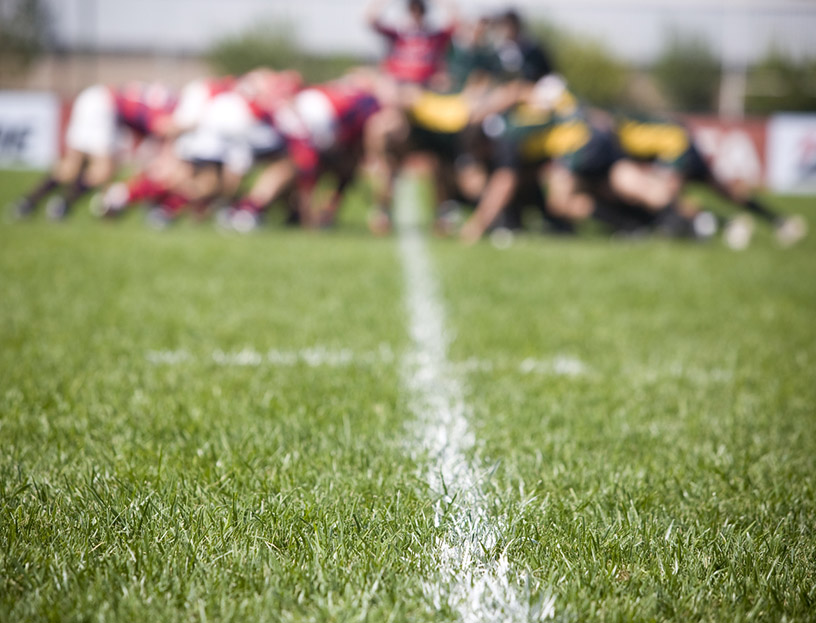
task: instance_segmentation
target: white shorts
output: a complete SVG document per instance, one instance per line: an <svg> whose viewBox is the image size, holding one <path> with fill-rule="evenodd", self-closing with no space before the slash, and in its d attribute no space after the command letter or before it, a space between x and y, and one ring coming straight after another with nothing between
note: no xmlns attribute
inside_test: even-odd
<svg viewBox="0 0 816 623"><path fill-rule="evenodd" d="M207 104L196 129L180 137L176 144L176 152L183 160L221 163L236 174L244 174L249 171L254 161L255 156L273 152L283 147L283 139L270 125L258 121L253 115L247 103L240 95L233 93L224 93L215 97Z"/></svg>
<svg viewBox="0 0 816 623"><path fill-rule="evenodd" d="M198 161L211 162L223 162L226 142L216 133L208 132L199 128L182 135L177 139L174 146L176 155L182 160L192 162Z"/></svg>
<svg viewBox="0 0 816 623"><path fill-rule="evenodd" d="M115 103L113 94L107 87L99 85L86 88L75 99L71 112L66 132L66 147L93 156L112 156L115 152L118 134Z"/></svg>
<svg viewBox="0 0 816 623"><path fill-rule="evenodd" d="M254 155L257 157L274 153L282 150L285 146L285 142L282 136L274 127L267 123L261 121L257 121L248 129L247 140Z"/></svg>
<svg viewBox="0 0 816 623"><path fill-rule="evenodd" d="M245 135L255 119L248 103L240 94L232 92L224 92L210 99L202 112L199 126L226 136L236 136Z"/></svg>

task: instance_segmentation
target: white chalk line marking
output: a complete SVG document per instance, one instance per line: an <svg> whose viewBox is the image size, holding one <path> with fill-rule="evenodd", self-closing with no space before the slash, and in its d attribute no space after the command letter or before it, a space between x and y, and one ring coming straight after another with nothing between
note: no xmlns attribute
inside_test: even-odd
<svg viewBox="0 0 816 623"><path fill-rule="evenodd" d="M647 366L626 366L606 375L592 369L580 359L569 355L556 355L548 358L528 357L520 361L505 357L491 359L470 357L460 361L450 360L446 362L447 368L452 375L463 376L476 373L509 373L516 372L523 375L559 377L604 379L608 376L613 376L623 382L633 384L662 382L666 380L683 380L695 385L728 384L734 380L735 371L727 367L702 367L677 361ZM249 347L231 351L216 349L209 356L197 357L185 349L163 349L147 350L144 358L151 364L165 366L175 366L208 361L227 367L245 367L262 366L291 367L302 365L314 368L323 367L336 368L340 367L389 365L397 362L397 356L388 343L382 343L377 350L357 352L349 348L332 348L321 345L292 350L270 349L262 351Z"/></svg>
<svg viewBox="0 0 816 623"><path fill-rule="evenodd" d="M170 366L201 362L207 360L222 366L250 367L267 365L271 366L288 367L303 365L311 367L345 367L355 365L375 365L393 363L396 358L389 345L381 344L377 350L360 353L348 348L330 348L320 345L312 347L292 350L270 349L263 352L250 347L245 347L239 350L227 351L216 348L208 358L202 359L183 349L175 350L160 349L147 351L145 359L152 364Z"/></svg>
<svg viewBox="0 0 816 623"><path fill-rule="evenodd" d="M389 364L396 362L396 355L388 344L383 344L375 351L356 352L348 348L330 348L319 345L307 348L289 350L271 349L260 351L250 347L229 351L215 349L208 360L223 366L268 366L290 367L298 365L306 365L310 367L338 367ZM445 364L453 374L467 374L475 372L490 372L515 371L521 374L578 377L590 374L587 366L580 360L570 356L558 355L551 358L537 358L529 357L519 361L504 359L488 359L471 357L460 361L449 361ZM155 365L175 366L200 360L187 350L156 349L146 351L145 360Z"/></svg>
<svg viewBox="0 0 816 623"><path fill-rule="evenodd" d="M472 357L459 361L446 361L446 368L449 374L460 377L476 374L502 373L554 378L604 380L614 376L616 381L636 386L681 380L697 387L733 384L735 374L733 369L722 367L701 367L681 362L668 362L661 365L643 366L628 366L605 373L590 368L579 359L568 355L557 355L549 358L529 357L519 360L500 356L494 359ZM178 366L209 362L224 367L289 367L302 366L313 368L375 367L395 364L398 358L389 344L383 343L375 350L360 352L347 348L330 348L322 345L290 350L272 349L261 351L251 347L230 351L216 349L209 355L196 356L184 349L165 349L147 350L144 359L156 366Z"/></svg>
<svg viewBox="0 0 816 623"><path fill-rule="evenodd" d="M504 553L495 558L490 553L501 539L506 527L502 518L492 517L489 512L490 503L480 485L482 469L476 461L468 458L476 448L476 440L470 428L463 386L446 359L449 340L444 321L444 313L424 237L420 229L416 185L408 180L401 180L397 187L396 206L399 252L406 285L405 298L413 347L404 359L403 368L404 382L410 393L410 404L415 417L415 439L411 441L431 460L426 475L428 483L440 496L436 511L436 521L447 528L446 535L436 543L437 579L424 581L424 594L438 611L445 603L466 623L481 621L527 621L551 618L554 614L554 598L550 597L534 605L530 603L531 587L513 574Z"/></svg>

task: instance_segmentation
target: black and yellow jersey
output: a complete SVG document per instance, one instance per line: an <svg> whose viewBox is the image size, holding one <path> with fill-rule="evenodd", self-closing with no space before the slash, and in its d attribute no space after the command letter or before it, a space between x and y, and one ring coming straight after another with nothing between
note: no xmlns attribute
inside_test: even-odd
<svg viewBox="0 0 816 623"><path fill-rule="evenodd" d="M617 124L617 134L620 145L626 156L639 160L652 160L670 164L679 160L692 146L692 138L688 130L680 124L672 121L664 120L651 120L626 117L619 120Z"/></svg>
<svg viewBox="0 0 816 623"><path fill-rule="evenodd" d="M532 134L521 143L520 150L524 160L530 162L541 160L562 158L577 152L587 145L592 137L592 129L586 121L578 119L568 121L555 124L549 130Z"/></svg>
<svg viewBox="0 0 816 623"><path fill-rule="evenodd" d="M465 97L460 94L440 94L430 91L424 91L410 107L408 111L408 116L412 125L427 131L442 134L455 134L464 130L467 126L471 117L471 106Z"/></svg>
<svg viewBox="0 0 816 623"><path fill-rule="evenodd" d="M547 110L525 103L518 104L505 114L508 131L516 135L522 135L540 130L544 127L548 127L561 122L584 116L584 112L578 99L568 91L564 92L552 110Z"/></svg>
<svg viewBox="0 0 816 623"><path fill-rule="evenodd" d="M557 161L578 176L605 176L612 164L621 156L613 133L594 126L586 110L574 95L566 91L551 111L524 104L518 105L502 117L502 133L495 137L495 165L501 167L517 167L523 165L535 165L549 161Z"/></svg>
<svg viewBox="0 0 816 623"><path fill-rule="evenodd" d="M507 113L503 120L506 127L505 134L508 140L514 142L523 161L533 162L564 157L580 150L591 140L592 129L580 104L574 95L566 91L553 110L545 110L526 104L519 104Z"/></svg>
<svg viewBox="0 0 816 623"><path fill-rule="evenodd" d="M616 130L618 142L625 157L642 161L653 162L676 171L689 179L705 180L711 176L709 167L702 155L695 145L693 135L684 125L676 121L660 119L646 119L629 116L618 119Z"/></svg>

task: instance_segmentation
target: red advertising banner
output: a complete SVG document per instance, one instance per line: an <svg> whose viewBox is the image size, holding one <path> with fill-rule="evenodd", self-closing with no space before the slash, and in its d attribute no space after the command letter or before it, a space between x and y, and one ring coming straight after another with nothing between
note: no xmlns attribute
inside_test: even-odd
<svg viewBox="0 0 816 623"><path fill-rule="evenodd" d="M723 120L716 117L698 116L689 116L685 120L693 133L698 147L705 157L717 177L725 181L743 181L753 186L764 186L768 179L768 164L766 158L767 130L768 124L766 119L748 119L740 121Z"/></svg>

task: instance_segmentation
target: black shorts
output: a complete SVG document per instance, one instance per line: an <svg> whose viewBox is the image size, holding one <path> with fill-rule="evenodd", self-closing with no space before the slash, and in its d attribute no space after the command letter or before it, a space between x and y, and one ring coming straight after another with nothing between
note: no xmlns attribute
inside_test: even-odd
<svg viewBox="0 0 816 623"><path fill-rule="evenodd" d="M623 157L623 153L614 133L610 131L604 131L593 129L591 138L582 148L573 153L561 157L557 160L569 170L578 176L590 178L599 178L606 177L613 164Z"/></svg>
<svg viewBox="0 0 816 623"><path fill-rule="evenodd" d="M692 143L688 149L675 161L669 166L682 174L685 179L691 181L707 181L712 175L710 168L708 164L696 146Z"/></svg>
<svg viewBox="0 0 816 623"><path fill-rule="evenodd" d="M409 140L409 149L412 151L429 151L445 159L455 160L460 153L461 133L448 133L438 132L414 125L411 125Z"/></svg>

